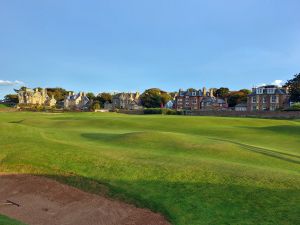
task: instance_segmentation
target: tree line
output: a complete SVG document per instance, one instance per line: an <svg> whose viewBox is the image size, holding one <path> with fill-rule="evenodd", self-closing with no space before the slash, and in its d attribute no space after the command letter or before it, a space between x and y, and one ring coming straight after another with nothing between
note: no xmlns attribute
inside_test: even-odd
<svg viewBox="0 0 300 225"><path fill-rule="evenodd" d="M170 100L174 99L177 93L176 91L170 92L164 91L158 88L151 88L146 90L142 93L140 97L142 105L147 108L158 108L162 107ZM231 91L226 87L214 88L214 96L218 98L226 99L228 103L229 107L233 107L238 104L247 102L247 96L252 92L247 89L243 89L236 91ZM284 86L288 86L290 93L290 97L291 101L296 102L300 102L300 73L293 76L294 77L286 82ZM92 92L88 92L87 97L92 101L95 108L103 108L106 102L112 103L113 94L105 92L96 95ZM57 101L63 101L69 92L63 88L58 87L54 88L47 88L47 94L54 97ZM18 103L18 99L17 94L9 94L4 97L6 101L14 103ZM14 90L17 92L20 90L24 90L27 88L22 86L19 90ZM192 88L187 89L190 91L196 90ZM38 88L40 91L41 89L39 86Z"/></svg>

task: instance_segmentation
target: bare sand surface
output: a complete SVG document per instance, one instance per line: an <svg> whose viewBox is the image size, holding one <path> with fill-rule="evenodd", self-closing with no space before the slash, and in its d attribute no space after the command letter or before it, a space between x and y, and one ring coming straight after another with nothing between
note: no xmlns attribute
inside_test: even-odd
<svg viewBox="0 0 300 225"><path fill-rule="evenodd" d="M142 209L126 203L89 193L83 191L44 177L28 175L0 175L0 214L5 215L31 225L170 225L163 216L146 209ZM20 205L19 207L15 205L5 204L7 200L14 202Z"/></svg>

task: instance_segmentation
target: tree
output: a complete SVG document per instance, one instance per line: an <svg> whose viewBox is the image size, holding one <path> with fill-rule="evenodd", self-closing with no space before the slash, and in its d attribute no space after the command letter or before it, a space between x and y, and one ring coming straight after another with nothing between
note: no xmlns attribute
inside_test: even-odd
<svg viewBox="0 0 300 225"><path fill-rule="evenodd" d="M100 105L99 101L94 101L92 105L92 109L93 111L101 108Z"/></svg>
<svg viewBox="0 0 300 225"><path fill-rule="evenodd" d="M96 97L95 97L94 93L90 92L89 92L85 95L91 100L95 100Z"/></svg>
<svg viewBox="0 0 300 225"><path fill-rule="evenodd" d="M250 90L246 89L242 89L239 91L233 91L231 92L227 95L228 99L228 103L229 107L233 107L240 103L246 103L247 101L247 97L249 93L250 95Z"/></svg>
<svg viewBox="0 0 300 225"><path fill-rule="evenodd" d="M111 103L112 101L112 95L110 93L102 92L104 93L100 93L96 98L96 100L98 100L102 108L103 107L104 107L105 102L107 102Z"/></svg>
<svg viewBox="0 0 300 225"><path fill-rule="evenodd" d="M141 102L144 107L149 108L158 108L166 104L171 98L171 97L168 93L157 88L153 88L145 90L141 96Z"/></svg>
<svg viewBox="0 0 300 225"><path fill-rule="evenodd" d="M62 101L64 100L67 95L68 97L69 92L62 88L57 87L55 88L46 88L48 96L52 97L51 96L53 95L56 100L58 101Z"/></svg>
<svg viewBox="0 0 300 225"><path fill-rule="evenodd" d="M16 103L16 105L19 101L18 100L18 95L16 94L9 94L4 97L4 98L6 102Z"/></svg>
<svg viewBox="0 0 300 225"><path fill-rule="evenodd" d="M216 98L217 97L223 98L227 97L227 96L229 93L230 92L228 88L222 87L218 89L215 91Z"/></svg>
<svg viewBox="0 0 300 225"><path fill-rule="evenodd" d="M290 98L291 101L296 102L300 102L300 73L293 76L295 77L291 79L286 82L285 86L289 88Z"/></svg>

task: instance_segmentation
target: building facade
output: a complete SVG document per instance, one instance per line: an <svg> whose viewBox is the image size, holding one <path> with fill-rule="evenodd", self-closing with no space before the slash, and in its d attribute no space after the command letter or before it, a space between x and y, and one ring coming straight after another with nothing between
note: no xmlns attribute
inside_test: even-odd
<svg viewBox="0 0 300 225"><path fill-rule="evenodd" d="M47 95L47 90L42 88L40 92L37 88L35 90L29 89L31 88L26 88L26 89L18 91L18 96L19 104L30 105L37 105L50 106L54 106L56 105L56 101L54 97L53 95L51 98Z"/></svg>
<svg viewBox="0 0 300 225"><path fill-rule="evenodd" d="M286 88L279 87L275 85L265 85L267 86L262 86L255 88L252 89L252 93L248 95L247 101L247 105L248 111L274 111L280 109L282 109L288 107L289 103L289 98L288 89Z"/></svg>
<svg viewBox="0 0 300 225"><path fill-rule="evenodd" d="M139 92L135 92L137 93L120 93L113 96L112 101L112 108L115 109L124 109L131 110L143 108L141 107L140 96Z"/></svg>
<svg viewBox="0 0 300 225"><path fill-rule="evenodd" d="M195 90L195 89L184 91L180 89L175 99L175 108L178 110L219 110L223 109L228 108L228 106L225 100L218 98L216 98L213 94L213 89L209 89L208 92L205 87L201 90Z"/></svg>
<svg viewBox="0 0 300 225"><path fill-rule="evenodd" d="M69 92L68 96L65 97L64 102L64 107L65 109L76 110L86 110L89 108L90 102L89 98L88 98L84 92L80 92L76 94L71 92Z"/></svg>

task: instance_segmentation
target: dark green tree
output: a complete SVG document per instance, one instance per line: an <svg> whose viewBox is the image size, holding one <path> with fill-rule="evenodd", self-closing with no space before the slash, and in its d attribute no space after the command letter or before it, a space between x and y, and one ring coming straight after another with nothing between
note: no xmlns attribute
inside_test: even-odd
<svg viewBox="0 0 300 225"><path fill-rule="evenodd" d="M215 91L216 98L217 97L223 98L227 97L230 91L229 88L222 87L220 88Z"/></svg>
<svg viewBox="0 0 300 225"><path fill-rule="evenodd" d="M91 100L95 100L96 98L94 94L95 93L89 92L85 95Z"/></svg>
<svg viewBox="0 0 300 225"><path fill-rule="evenodd" d="M17 104L19 102L18 99L18 95L16 94L9 94L5 96L4 99L4 100L8 102L15 103Z"/></svg>
<svg viewBox="0 0 300 225"><path fill-rule="evenodd" d="M171 98L171 97L168 93L157 88L153 88L145 90L141 96L141 102L144 107L149 108L158 108L166 104Z"/></svg>
<svg viewBox="0 0 300 225"><path fill-rule="evenodd" d="M227 96L228 102L229 107L233 107L240 103L246 103L247 101L247 97L250 92L250 90L244 89L243 89L239 91L234 91L230 92Z"/></svg>
<svg viewBox="0 0 300 225"><path fill-rule="evenodd" d="M293 76L295 77L291 79L286 82L285 86L289 88L290 98L291 101L294 102L300 102L300 73Z"/></svg>
<svg viewBox="0 0 300 225"><path fill-rule="evenodd" d="M62 88L58 87L54 88L47 88L47 92L48 96L52 97L50 96L54 95L54 98L58 101L63 101L68 94L69 94L69 91L66 90Z"/></svg>
<svg viewBox="0 0 300 225"><path fill-rule="evenodd" d="M111 103L112 101L112 95L110 93L102 92L104 93L100 93L96 98L96 100L98 100L102 108L103 107L104 107L105 102L107 102Z"/></svg>

